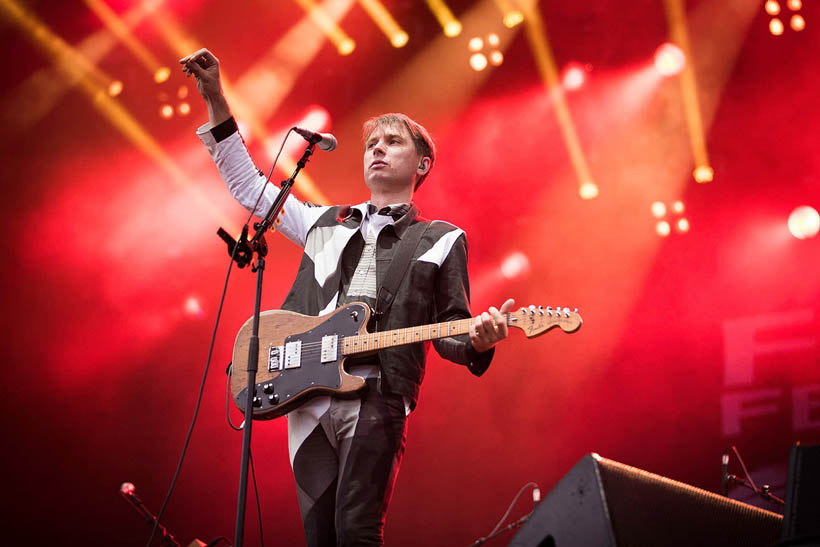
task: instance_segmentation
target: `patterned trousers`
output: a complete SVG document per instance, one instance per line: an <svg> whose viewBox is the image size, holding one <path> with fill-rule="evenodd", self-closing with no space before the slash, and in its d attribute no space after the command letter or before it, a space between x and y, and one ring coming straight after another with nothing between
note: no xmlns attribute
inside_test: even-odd
<svg viewBox="0 0 820 547"><path fill-rule="evenodd" d="M394 483L405 448L407 408L403 397L379 392L377 378L367 378L367 386L361 398L345 399L318 397L288 414L289 450L308 547L383 545L383 526Z"/></svg>

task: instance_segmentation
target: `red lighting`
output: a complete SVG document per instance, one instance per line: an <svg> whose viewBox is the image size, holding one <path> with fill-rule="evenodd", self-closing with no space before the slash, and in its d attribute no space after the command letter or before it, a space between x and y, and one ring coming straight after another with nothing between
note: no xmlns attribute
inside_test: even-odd
<svg viewBox="0 0 820 547"><path fill-rule="evenodd" d="M120 490L122 495L132 495L135 491L135 487L133 483L128 482L124 482L121 486Z"/></svg>
<svg viewBox="0 0 820 547"><path fill-rule="evenodd" d="M655 53L654 62L656 68L661 75L666 76L673 76L679 74L683 69L686 63L686 58L684 52L677 45L667 42L658 47Z"/></svg>
<svg viewBox="0 0 820 547"><path fill-rule="evenodd" d="M793 210L788 219L788 227L791 234L798 239L809 239L815 237L820 230L820 215L817 210L809 206L800 206Z"/></svg>
<svg viewBox="0 0 820 547"><path fill-rule="evenodd" d="M205 313L200 304L199 299L194 296L191 296L185 301L184 308L187 315L198 318L204 317Z"/></svg>

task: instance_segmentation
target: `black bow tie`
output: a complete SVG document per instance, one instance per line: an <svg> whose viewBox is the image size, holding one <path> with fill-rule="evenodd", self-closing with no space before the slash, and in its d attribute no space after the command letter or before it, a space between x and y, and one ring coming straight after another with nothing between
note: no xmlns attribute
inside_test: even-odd
<svg viewBox="0 0 820 547"><path fill-rule="evenodd" d="M370 203L368 205L368 210L369 214L377 214L386 216L390 216L395 220L397 220L405 215L410 209L410 204L401 204L393 206L386 206L378 210L374 204Z"/></svg>

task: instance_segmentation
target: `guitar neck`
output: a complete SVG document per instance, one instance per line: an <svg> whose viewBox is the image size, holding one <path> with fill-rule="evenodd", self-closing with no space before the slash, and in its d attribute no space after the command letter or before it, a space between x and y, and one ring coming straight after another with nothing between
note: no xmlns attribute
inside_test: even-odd
<svg viewBox="0 0 820 547"><path fill-rule="evenodd" d="M472 318L463 319L414 327L405 328L373 333L343 337L341 341L341 354L346 355L368 352L385 348L400 346L408 344L464 334L468 334Z"/></svg>

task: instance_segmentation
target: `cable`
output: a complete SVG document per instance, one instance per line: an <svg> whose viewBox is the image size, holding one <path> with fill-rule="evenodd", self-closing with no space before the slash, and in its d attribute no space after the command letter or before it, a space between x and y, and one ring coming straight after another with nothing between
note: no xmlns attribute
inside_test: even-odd
<svg viewBox="0 0 820 547"><path fill-rule="evenodd" d="M522 487L518 492L504 514L494 528L487 536L480 538L473 543L471 547L477 546L496 536L503 524L508 517L511 511L517 502L522 493L529 487L533 487L534 490L539 488L536 482L529 482ZM529 516L529 514L513 524L518 525L522 524Z"/></svg>
<svg viewBox="0 0 820 547"><path fill-rule="evenodd" d="M232 362L228 368L226 384L226 398L225 402L226 410L226 417L229 427L235 431L242 431L242 427L235 426L232 422L230 415L230 384L232 376Z"/></svg>
<svg viewBox="0 0 820 547"><path fill-rule="evenodd" d="M226 276L209 347L208 354L199 390L192 419L185 439L180 457L172 479L171 484L159 511L146 547L150 547L156 534L157 528L172 494L179 476L195 425L200 407L211 360L217 332L235 256L239 246L235 245L231 255L229 267ZM245 225L249 224L271 178L285 143L292 130L288 130L271 167L269 174L247 219Z"/></svg>
<svg viewBox="0 0 820 547"><path fill-rule="evenodd" d="M736 446L732 445L732 449L736 456L741 466L744 473L745 477L749 482L751 484L752 488L755 492L758 492L758 489L753 480L749 472L748 471L746 466Z"/></svg>

